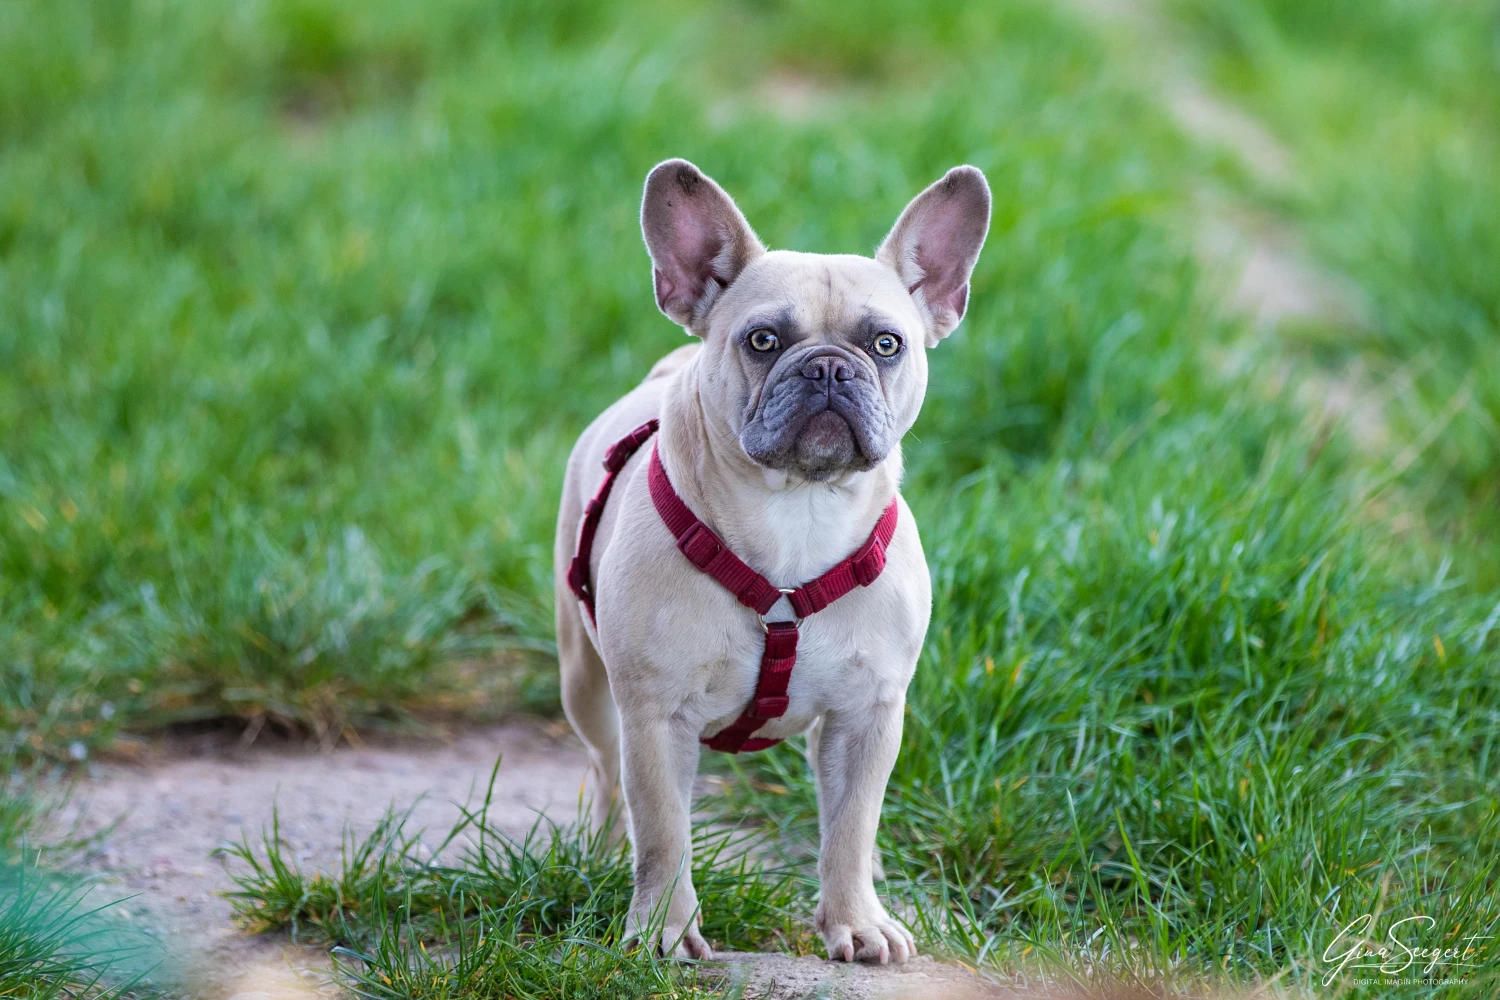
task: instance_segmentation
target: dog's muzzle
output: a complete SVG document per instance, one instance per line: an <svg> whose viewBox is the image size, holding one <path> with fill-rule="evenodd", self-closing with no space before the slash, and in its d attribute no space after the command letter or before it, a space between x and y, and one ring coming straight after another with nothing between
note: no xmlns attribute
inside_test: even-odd
<svg viewBox="0 0 1500 1000"><path fill-rule="evenodd" d="M757 406L740 435L742 447L754 461L769 468L795 471L809 479L825 480L846 472L872 468L886 457L894 443L888 413L877 376L869 361L839 346L825 345L790 351L771 369Z"/></svg>

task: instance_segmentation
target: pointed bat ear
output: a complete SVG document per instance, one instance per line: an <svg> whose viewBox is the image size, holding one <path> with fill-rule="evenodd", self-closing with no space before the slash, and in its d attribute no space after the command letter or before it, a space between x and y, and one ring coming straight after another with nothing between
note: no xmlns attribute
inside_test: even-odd
<svg viewBox="0 0 1500 1000"><path fill-rule="evenodd" d="M751 261L766 251L730 197L711 179L686 160L674 159L659 163L647 176L641 212L642 233L653 263L653 282L658 306L671 319L698 335L714 302Z"/></svg>
<svg viewBox="0 0 1500 1000"><path fill-rule="evenodd" d="M906 207L876 254L876 259L896 271L928 321L928 347L934 346L957 326L966 311L970 277L986 237L990 218L991 195L983 173L974 166L958 166L921 193Z"/></svg>

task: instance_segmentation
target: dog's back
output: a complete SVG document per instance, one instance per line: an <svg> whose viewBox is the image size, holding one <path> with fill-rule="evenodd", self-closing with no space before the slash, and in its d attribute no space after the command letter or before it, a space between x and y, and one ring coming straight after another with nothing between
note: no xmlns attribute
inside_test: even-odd
<svg viewBox="0 0 1500 1000"><path fill-rule="evenodd" d="M585 508L604 478L603 459L606 449L634 428L660 415L663 398L683 368L698 354L702 344L695 342L672 351L654 364L641 384L604 411L583 431L570 454L564 481L554 545L555 617L559 659L562 666L563 706L576 731L590 735L589 745L594 783L593 815L596 825L611 828L616 837L623 832L623 823L608 823L609 814L616 806L613 792L619 775L615 755L598 753L595 748L614 743L618 738L618 719L604 666L593 644L583 609L567 583L569 565L574 555ZM617 517L617 504L607 504L595 540L592 573L597 573L598 559L607 548ZM623 469L615 492L623 492L624 483L642 466L650 449L644 448Z"/></svg>
<svg viewBox="0 0 1500 1000"><path fill-rule="evenodd" d="M661 400L673 376L677 375L701 349L701 343L695 342L674 350L657 361L639 385L604 411L581 434L569 456L560 505L554 551L558 628L562 632L564 621L582 620L581 608L566 584L567 570L574 554L585 506L597 490L604 476L602 463L605 451L625 434L650 419L659 417ZM602 552L607 545L613 522L608 507L596 538L595 553ZM631 475L641 459L637 455L622 474L620 486Z"/></svg>

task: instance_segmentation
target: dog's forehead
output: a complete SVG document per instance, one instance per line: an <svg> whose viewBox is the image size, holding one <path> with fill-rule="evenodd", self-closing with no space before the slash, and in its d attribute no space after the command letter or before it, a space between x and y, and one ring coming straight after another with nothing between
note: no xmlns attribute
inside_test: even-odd
<svg viewBox="0 0 1500 1000"><path fill-rule="evenodd" d="M854 255L829 255L778 250L766 253L750 264L728 290L724 298L725 312L737 320L762 311L789 312L798 323L814 329L834 330L857 324L873 314L903 325L921 323L913 302L894 270L870 258Z"/></svg>

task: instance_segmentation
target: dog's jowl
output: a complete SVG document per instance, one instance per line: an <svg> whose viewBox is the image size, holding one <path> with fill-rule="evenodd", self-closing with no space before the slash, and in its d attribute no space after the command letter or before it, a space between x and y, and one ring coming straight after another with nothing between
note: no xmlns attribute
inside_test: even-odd
<svg viewBox="0 0 1500 1000"><path fill-rule="evenodd" d="M692 786L702 748L748 752L805 732L819 800L821 836L817 922L832 959L901 962L914 952L911 934L887 913L874 891L874 843L885 786L899 747L905 696L930 617L930 582L916 523L900 495L901 439L916 420L927 386L926 351L952 332L966 310L970 275L987 232L991 199L983 174L972 166L953 169L908 204L873 258L766 250L726 192L689 162L672 159L647 176L641 217L658 307L697 340L658 361L643 383L604 412L580 437L569 460L556 537L557 629L565 711L589 751L593 820L628 829L635 861L630 928L664 953L707 958L690 871Z"/></svg>

